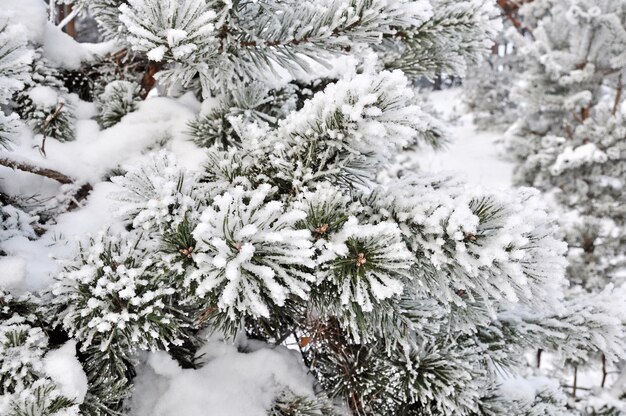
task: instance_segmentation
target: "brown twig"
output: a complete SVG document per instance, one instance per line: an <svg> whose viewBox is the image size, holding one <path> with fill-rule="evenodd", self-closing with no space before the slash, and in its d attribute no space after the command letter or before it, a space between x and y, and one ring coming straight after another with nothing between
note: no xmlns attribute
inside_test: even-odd
<svg viewBox="0 0 626 416"><path fill-rule="evenodd" d="M577 389L577 366L575 366L574 369L574 376L572 388L572 396L575 397L576 397Z"/></svg>
<svg viewBox="0 0 626 416"><path fill-rule="evenodd" d="M54 112L54 113L47 117L44 123L43 129L45 133L48 128L50 124L58 115L62 110L65 104L66 103L61 102L57 107Z"/></svg>
<svg viewBox="0 0 626 416"><path fill-rule="evenodd" d="M622 74L620 74L618 80L616 95L612 111L612 114L615 115L619 106L619 102L620 103L623 90L622 78Z"/></svg>
<svg viewBox="0 0 626 416"><path fill-rule="evenodd" d="M538 349L536 355L536 367L539 368L540 368L541 363L541 359L543 350L542 349Z"/></svg>
<svg viewBox="0 0 626 416"><path fill-rule="evenodd" d="M43 168L25 163L18 162L7 158L0 158L0 165L3 166L31 173L49 178L58 182L62 184L71 184L75 182L72 178L62 173L52 169Z"/></svg>
<svg viewBox="0 0 626 416"><path fill-rule="evenodd" d="M601 387L604 388L606 381L607 376L606 361L606 357L603 353L601 358L602 360L602 374Z"/></svg>
<svg viewBox="0 0 626 416"><path fill-rule="evenodd" d="M504 15L513 25L517 30L521 32L526 31L532 34L532 31L527 27L515 16L521 5L525 3L529 3L530 1L517 2L509 0L497 0L497 4L501 9Z"/></svg>
<svg viewBox="0 0 626 416"><path fill-rule="evenodd" d="M146 99L149 93L154 87L156 83L155 76L163 67L163 62L158 62L150 61L147 68L146 72L144 74L142 81L142 88L143 90L142 95L142 99Z"/></svg>
<svg viewBox="0 0 626 416"><path fill-rule="evenodd" d="M58 21L62 21L73 12L73 5L59 5L60 11ZM76 38L76 34L75 18L68 22L64 29L67 34L73 38Z"/></svg>
<svg viewBox="0 0 626 416"><path fill-rule="evenodd" d="M4 166L15 170L19 170L48 178L65 185L77 183L74 179L62 173L52 169L43 168L25 163L15 161L4 157L0 157L0 166ZM71 201L67 209L71 211L79 207L81 201L87 198L93 188L89 183L84 183L73 196Z"/></svg>
<svg viewBox="0 0 626 416"><path fill-rule="evenodd" d="M80 202L85 199L86 199L93 189L93 187L88 183L83 184L74 195L68 207L68 211L72 211L75 209L80 207Z"/></svg>
<svg viewBox="0 0 626 416"><path fill-rule="evenodd" d="M49 126L52 121L53 120L59 115L65 104L61 102L52 114L48 116L44 122L43 129L43 136L41 145L39 148L39 150L44 157L46 157L45 146L47 135L47 131Z"/></svg>
<svg viewBox="0 0 626 416"><path fill-rule="evenodd" d="M585 106L587 107L582 107L580 110L580 114L576 111L572 110L572 115L575 120L581 124L583 124L590 114L590 110L589 106Z"/></svg>

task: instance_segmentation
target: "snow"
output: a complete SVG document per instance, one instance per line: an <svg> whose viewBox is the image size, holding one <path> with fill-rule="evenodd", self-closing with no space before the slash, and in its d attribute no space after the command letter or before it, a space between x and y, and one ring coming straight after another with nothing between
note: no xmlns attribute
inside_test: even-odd
<svg viewBox="0 0 626 416"><path fill-rule="evenodd" d="M270 308L259 294L263 292L262 288L267 289L272 301L277 305L283 305L288 295L292 294L305 299L310 286L305 282L314 280L313 274L302 272L289 277L292 268L300 266L314 267L312 258L314 254L309 230L297 230L295 224L307 215L299 210L285 211L281 203L277 201L263 202L271 192L271 186L265 184L250 192L239 186L215 198L212 206L205 209L193 234L197 242L194 253L197 269L188 276L198 282L197 295L204 296L220 285L225 285L218 299L218 308L227 311L248 311L254 315L269 317ZM240 244L238 249L228 244L229 238L235 238ZM263 253L268 251L280 254L268 259ZM254 255L257 249L261 254Z"/></svg>
<svg viewBox="0 0 626 416"><path fill-rule="evenodd" d="M45 108L52 107L56 106L58 101L58 95L56 91L52 88L47 86L36 86L28 93L29 97L35 105L40 106Z"/></svg>
<svg viewBox="0 0 626 416"><path fill-rule="evenodd" d="M141 103L138 111L129 114L118 124L108 129L100 130L96 122L90 119L96 111L94 104L79 101L77 106L76 141L61 143L49 138L46 145L46 159L32 146L38 143L25 128L12 146L11 159L18 161L56 170L76 179L77 183L91 183L94 189L82 208L60 215L53 226L39 239L31 241L23 237L15 237L3 242L2 249L9 255L20 258L26 262L26 274L23 285L26 290L39 290L48 286L59 267L56 260L72 256L79 242L83 242L107 225L112 230L121 229L121 221L113 216L115 202L110 196L120 189L110 182L103 182L103 176L113 168L135 165L148 158L152 148L156 150L161 142L175 154L183 165L200 170L207 156L191 142L186 134L188 121L192 119L199 108L199 102L186 94L178 100L160 97L151 98ZM7 181L5 191L20 195L39 194L42 199L55 197L60 188L55 181L39 176L0 167L0 177L10 174L13 181ZM33 97L44 104L52 102L54 89L39 86L33 89Z"/></svg>
<svg viewBox="0 0 626 416"><path fill-rule="evenodd" d="M158 62L162 61L167 49L164 45L160 45L147 52L147 56L149 59L153 61Z"/></svg>
<svg viewBox="0 0 626 416"><path fill-rule="evenodd" d="M95 56L104 56L110 53L116 52L124 47L115 40L111 40L98 43L90 43L84 42L79 45L86 51Z"/></svg>
<svg viewBox="0 0 626 416"><path fill-rule="evenodd" d="M462 88L453 88L445 90L432 92L428 95L435 110L439 112L443 119L451 122L452 126L448 127L448 134L452 141L443 150L421 149L416 156L422 170L430 172L454 172L455 176L461 178L470 184L483 186L493 189L506 189L512 187L513 164L504 159L501 148L500 141L503 136L502 132L478 132L472 122L472 115L465 113L461 100Z"/></svg>
<svg viewBox="0 0 626 416"><path fill-rule="evenodd" d="M23 258L12 256L0 257L0 289L19 289L23 286L26 276L26 262Z"/></svg>
<svg viewBox="0 0 626 416"><path fill-rule="evenodd" d="M92 58L92 54L79 43L50 22L46 22L43 38L43 51L44 57L48 59L51 63L59 67L67 69L78 69L83 61L86 61Z"/></svg>
<svg viewBox="0 0 626 416"><path fill-rule="evenodd" d="M60 185L52 179L0 167L0 175L9 177L1 191L66 204L81 184L92 184L92 193L73 210L53 215L42 237L32 216L25 220L7 213L12 222L0 247L0 288L16 293L46 289L58 278L51 296L61 298L68 281L79 281L104 297L68 298L52 305L61 305L57 323L86 350L98 332L101 352L110 346L116 331L126 334L130 354L139 361L134 389L128 403L131 416L266 416L276 398L286 391L312 397L315 383L299 352L239 337L232 341L201 333L200 368L185 369L166 351L146 351L176 345L181 339L159 333L158 322L173 322L169 307L159 297L174 294L173 279L146 279L147 270L175 274L161 262L162 251L135 266L120 263L118 258L140 258L146 248L127 240L120 256L104 266L107 244L123 241L127 229L162 232L190 213L194 247L172 251L193 260L194 266L184 273L184 286L238 323L242 315L269 317L273 306L282 306L293 296L307 300L313 282L335 284L337 305L363 312L374 311L376 303L406 293L416 260L431 263L443 282L439 300L450 305L453 297L461 307L468 288L477 294L487 322L508 302L537 302L536 312L550 309L550 301L560 306L565 245L553 238L555 228L535 190L511 191L513 168L500 151L501 132L478 132L460 98L460 88L415 95L402 71L376 73L376 55L371 51L357 57L347 55L333 60L324 73L341 78L272 129L267 126L246 126L241 119L228 120L241 129L242 149L255 150L249 143L262 144L293 157L284 160L302 162L296 147L314 140L328 141L328 160L355 154L355 169L368 173L395 161L396 152L440 126L423 111L431 104L447 124L450 141L444 151L421 150L415 158L424 174L412 183L410 172L395 184L383 184L361 213L350 213L327 241L300 226L306 215L306 196L298 195L299 185L316 192L315 173L296 172L288 202L275 200L272 186L232 186L218 196L197 180L208 156L188 138L188 122L216 102L199 102L191 91L179 98L160 97L167 78L117 124L104 130L98 125L96 104L83 102L71 94L68 102L75 110L76 141L47 140L46 152L40 152L42 136L34 136L26 127L20 130L10 157L17 161L60 171L76 180L74 185ZM203 45L203 39L225 40L212 34L217 16L211 11L191 16L190 7L207 8L206 1L167 1L166 15L144 0L131 0L120 8L131 35L129 47L155 61L169 61L159 76L191 68L179 81L200 74L205 94L209 76L220 82L221 65L210 73L211 45ZM118 43L80 44L46 19L46 3L39 0L3 0L3 5L27 30L33 48L42 47L44 57L61 69L78 69L82 62L121 48ZM54 381L62 394L82 404L88 391L87 377L77 356L77 344L72 340L42 356L47 347L43 330L34 326L42 374ZM558 382L540 377L502 377L499 391L508 399L531 404L546 390L559 390ZM393 31L430 19L438 1L380 1L380 10L401 11ZM552 167L555 172L610 158L590 143L576 148L567 148ZM350 280L329 269L316 274L309 270L354 255L357 271ZM61 96L52 87L37 86L28 95L40 107L56 107ZM273 82L281 86L288 78L308 75L286 72L279 54L266 69L276 66ZM135 322L124 307L108 312L109 299L139 308L144 320ZM134 197L126 180L134 174L143 177L149 191ZM320 118L331 120L339 114L349 127L329 128L314 136ZM598 387L597 370L581 368L579 386ZM497 213L486 220L470 206L477 200L492 204ZM607 346L612 338L609 330L588 335L594 345ZM578 107L591 99L590 92L571 96L567 106ZM172 162L171 169L143 169L160 158ZM79 259L76 248L97 234L94 244ZM546 354L543 372L563 368ZM158 290L140 294L145 281L158 282ZM377 201L378 196L405 200L387 207ZM442 171L466 181L436 181ZM607 307L603 317L625 321L601 302L594 303ZM567 82L579 81L591 74L578 70ZM289 206L292 197L303 199L303 209ZM310 76L321 73L312 55ZM494 193L476 190L482 186L508 190ZM495 9L493 5L474 0L464 3ZM359 329L344 325L356 340ZM484 12L481 26L488 27L489 12ZM362 251L347 243L356 241L367 247ZM144 238L153 250L160 241ZM411 234L421 234L409 250ZM23 232L13 225L35 225ZM127 175L109 179L121 169ZM145 331L153 338L137 340ZM604 181L621 186L613 177ZM616 341L611 349L624 349ZM8 406L0 396L0 409ZM359 10L348 8L347 17ZM531 285L530 279L547 280ZM414 247L422 249L417 260ZM614 400L598 395L597 400Z"/></svg>
<svg viewBox="0 0 626 416"><path fill-rule="evenodd" d="M556 175L562 173L564 170L576 168L590 162L603 163L608 160L607 154L597 148L596 144L588 143L575 148L575 149L570 146L566 147L563 152L559 154L554 164L551 169L551 172Z"/></svg>
<svg viewBox="0 0 626 416"><path fill-rule="evenodd" d="M543 384L550 381L546 379L527 379L519 377L512 377L514 378L505 379L500 386L500 390L505 396L515 400L532 403L537 395L539 389L541 389Z"/></svg>
<svg viewBox="0 0 626 416"><path fill-rule="evenodd" d="M76 357L76 341L68 341L58 349L50 351L44 356L44 373L54 381L55 381L61 392L65 397L75 400L79 404L83 402L88 389L88 381L81 364Z"/></svg>
<svg viewBox="0 0 626 416"><path fill-rule="evenodd" d="M46 6L45 2L38 0L2 0L2 9L7 10L13 15L11 21L13 23L18 23L24 25L27 29L28 39L32 42L41 43L43 39L47 29L48 20Z"/></svg>
<svg viewBox="0 0 626 416"><path fill-rule="evenodd" d="M28 40L33 43L42 45L44 57L57 66L68 69L77 69L83 61L90 59L92 55L89 51L60 29L48 21L48 17L46 3L40 0L2 0L2 9L8 11L12 15L11 19L11 23L18 23L24 25L27 29Z"/></svg>
<svg viewBox="0 0 626 416"><path fill-rule="evenodd" d="M267 411L278 394L287 387L295 393L313 396L313 377L307 374L298 354L282 347L270 349L265 345L261 348L253 343L245 342L240 346L257 350L246 353L239 352L233 344L216 339L212 339L199 351L199 355L205 354L207 361L200 369L181 369L175 361L163 352L150 353L145 367L141 368L136 379L135 393L131 401L132 416L208 416L212 415L227 416L267 416Z"/></svg>
<svg viewBox="0 0 626 416"><path fill-rule="evenodd" d="M108 183L97 183L87 201L81 209L62 214L57 218L57 222L38 240L29 240L23 237L15 237L3 242L2 247L8 254L22 259L26 264L26 276L23 283L24 290L37 291L49 286L58 268L58 262L54 259L62 259L73 255L79 242L85 242L90 235L94 235L102 228L109 227L112 232L118 232L122 230L121 222L117 222L112 214L114 201L110 200L110 194L118 189L115 185Z"/></svg>
<svg viewBox="0 0 626 416"><path fill-rule="evenodd" d="M128 114L122 122L108 129L100 131L95 121L88 119L93 114L94 108L92 103L78 102L77 116L81 117L77 123L77 137L75 141L62 143L49 138L46 144L46 159L32 145L40 144L26 132L15 143L12 158L39 166L58 170L81 181L97 184L110 169L129 163L135 163L142 153L162 142L166 143L170 141L188 142L187 124L195 115L194 111L186 105L169 98L156 97L142 102L138 111ZM196 160L191 167L198 167L204 159L198 157L198 149L191 155L185 144L177 144L172 147L182 148L188 158ZM42 93L37 98L51 99L51 97ZM48 87L36 87L37 90Z"/></svg>

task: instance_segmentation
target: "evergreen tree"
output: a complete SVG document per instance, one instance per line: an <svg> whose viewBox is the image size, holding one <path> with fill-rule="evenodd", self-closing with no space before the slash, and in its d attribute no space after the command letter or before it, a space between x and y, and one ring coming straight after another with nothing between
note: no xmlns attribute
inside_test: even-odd
<svg viewBox="0 0 626 416"><path fill-rule="evenodd" d="M519 15L519 9L525 1L507 0L501 0L497 2L501 9L502 19L504 23L502 32L498 35L492 48L492 53L487 60L468 74L463 80L464 102L474 114L474 123L480 130L499 129L505 129L515 122L518 116L518 105L516 101L511 95L511 91L524 66L524 58L518 52L517 48L510 39L509 30L524 36L532 36L531 29L526 26Z"/></svg>
<svg viewBox="0 0 626 416"><path fill-rule="evenodd" d="M158 94L202 98L201 113L189 126L189 134L208 156L203 170L185 168L167 151L158 152L114 178L116 210L126 230L121 236L105 229L66 261L40 304L33 306L34 323L3 315L0 328L29 322L24 331L33 335L24 363L9 356L5 367L19 370L24 387L15 402L43 415L61 411L91 416L127 414L141 351L165 351L186 369L202 366L199 349L207 333L256 341L265 348L289 344L299 351L300 362L315 379L314 390L304 394L279 381L265 409L268 415L429 415L572 414L560 388L545 382L533 397L525 401L508 393L501 374L526 375L525 352L534 347L553 352L572 366L584 366L602 353L609 366L623 357L625 334L621 317L606 318L615 294L609 287L595 299L564 296L565 245L556 239L556 223L534 190L491 192L471 188L451 177L388 169L406 151L442 145L442 126L421 107L414 80L444 72L459 76L482 59L499 27L495 6L480 0L164 0L106 1L81 2L93 12L106 39L115 39L132 50L146 74L141 92L146 97L154 74ZM67 399L55 390L55 381L36 372L53 332L76 343L88 385L84 400ZM138 104L137 80L120 77L106 87L98 100L101 126L114 125ZM36 59L32 87L21 93L36 105L53 97L57 106L67 93L44 59ZM70 139L59 125L59 139Z"/></svg>
<svg viewBox="0 0 626 416"><path fill-rule="evenodd" d="M97 339L103 349L117 351L96 362L125 362L110 381L89 370L92 392L104 385L120 386L116 400L106 400L113 415L132 380L132 353L138 348L163 348L188 332L181 323L193 322L192 332L207 327L234 335L242 332L268 342L282 343L291 336L298 338L304 358L330 398L345 402L354 414L474 414L497 393L496 375L488 364L490 350L476 337L477 329L494 326L493 315L517 303L542 310L555 300L544 295L559 290L562 246L551 237L552 222L531 194L503 195L469 192L449 178L397 177L395 186L376 182L376 177L402 150L419 145L436 145L441 133L430 116L423 112L405 74L396 68L409 68L408 75L421 77L443 69L461 71L483 53L485 37L495 32L494 9L479 2L354 2L346 9L341 2L329 1L322 7L315 3L186 1L158 2L132 1L120 8L131 48L164 66L156 78L174 94L177 88L200 89L207 102L205 115L190 126L195 140L208 147L210 162L203 173L185 171L166 153L114 180L125 190L118 195L120 211L132 232L118 245L129 248L121 256L108 240L98 240L82 254L84 259L99 258L113 247L107 259L69 267L54 292L55 315L66 329L84 341L84 351ZM296 76L302 70L314 71L309 60L327 61L350 51L362 61L358 70L329 81L312 83L314 95L303 95L304 88L282 84L279 90L259 84L280 66ZM127 284L157 292L160 282L168 282L167 296L157 296L162 313L151 330L142 323L139 311L130 313L122 331L109 332L120 326L101 321L143 305L142 295L133 288L126 299ZM321 407L311 398L277 397L274 414L308 414ZM113 284L104 293L93 285L114 272ZM513 368L520 364L517 350L501 359ZM129 261L141 272L127 273ZM144 272L154 264L156 274ZM83 317L102 323L88 324Z"/></svg>
<svg viewBox="0 0 626 416"><path fill-rule="evenodd" d="M624 295L610 289L611 284L620 287L623 283L625 235L623 183L625 177L624 158L623 74L625 70L624 49L626 45L626 3L622 1L603 1L583 2L574 0L561 2L536 0L521 9L525 23L534 27L532 38L516 37L527 68L520 75L515 93L520 105L520 118L513 126L507 139L509 150L517 157L518 165L516 174L518 183L535 186L551 194L563 213L561 222L565 238L569 244L567 273L572 287L567 295L571 310L580 310L578 326L597 326L611 314L625 323L618 307L612 306L609 313L590 310L603 304L612 305ZM594 390L576 404L582 414L610 414L624 410L614 406L611 395ZM602 387L608 387L606 357L609 352L604 347L581 357L580 361L603 369ZM571 368L581 364L572 358ZM595 345L607 345L599 340Z"/></svg>
<svg viewBox="0 0 626 416"><path fill-rule="evenodd" d="M100 30L101 35L105 39L118 39L122 36L124 28L119 19L119 13L117 9L123 4L127 4L127 0L92 0L86 1L77 0L79 4L82 3L87 7L90 13L94 16Z"/></svg>
<svg viewBox="0 0 626 416"><path fill-rule="evenodd" d="M17 121L17 115L11 112L7 113L4 109L7 104L14 93L24 88L24 83L29 81L28 65L31 63L32 55L31 51L27 48L27 44L24 27L10 24L10 19L8 15L0 14L0 110L0 147L7 147L18 126Z"/></svg>

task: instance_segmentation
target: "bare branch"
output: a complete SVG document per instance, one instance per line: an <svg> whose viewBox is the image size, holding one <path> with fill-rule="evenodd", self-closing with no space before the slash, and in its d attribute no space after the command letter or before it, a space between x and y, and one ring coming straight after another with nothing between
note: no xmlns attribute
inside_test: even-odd
<svg viewBox="0 0 626 416"><path fill-rule="evenodd" d="M0 157L0 165L3 166L31 173L49 178L54 180L62 184L71 184L75 182L72 178L64 174L52 169L43 168L25 163L23 163L8 159L9 158Z"/></svg>

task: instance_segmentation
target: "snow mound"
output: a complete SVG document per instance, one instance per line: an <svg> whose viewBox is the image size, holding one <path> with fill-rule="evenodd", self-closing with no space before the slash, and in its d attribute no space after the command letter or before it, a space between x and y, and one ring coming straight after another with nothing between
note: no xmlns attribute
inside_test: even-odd
<svg viewBox="0 0 626 416"><path fill-rule="evenodd" d="M15 289L20 287L24 282L26 275L26 262L23 258L12 256L8 256L4 257L0 257L0 289Z"/></svg>
<svg viewBox="0 0 626 416"><path fill-rule="evenodd" d="M79 404L83 402L88 389L88 381L81 365L76 356L76 341L69 341L57 349L47 353L44 359L44 371L58 386L63 396L74 400Z"/></svg>
<svg viewBox="0 0 626 416"><path fill-rule="evenodd" d="M150 354L144 367L140 369L136 382L136 390L131 402L132 416L266 416L268 410L279 393L287 387L297 394L313 396L313 380L293 351L280 347L272 349L262 348L246 353L239 352L235 346L218 340L213 340L208 342L200 352L208 361L204 366L196 370L180 368L176 362L165 352L155 352ZM249 350L253 345L245 345Z"/></svg>

